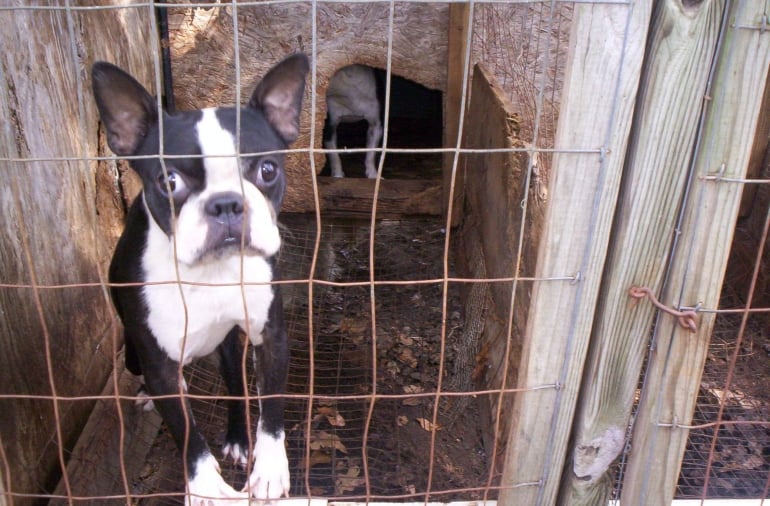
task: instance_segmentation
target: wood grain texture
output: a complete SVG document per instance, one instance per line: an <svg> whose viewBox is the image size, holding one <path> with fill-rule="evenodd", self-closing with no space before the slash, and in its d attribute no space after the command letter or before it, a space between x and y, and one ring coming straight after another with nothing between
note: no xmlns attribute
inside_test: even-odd
<svg viewBox="0 0 770 506"><path fill-rule="evenodd" d="M464 83L468 77L465 73L466 60L469 56L466 51L471 21L470 16L470 8L468 4L450 4L449 16L447 62L447 79L445 96L444 127L444 147L455 148L458 143L458 137L461 115L465 112L461 110ZM451 197L453 208L451 223L458 224L462 213L463 193L463 178L459 176L460 172L459 165L456 171L454 183L454 190L450 193L452 185L452 171L457 155L451 151L443 154L442 207L446 217Z"/></svg>
<svg viewBox="0 0 770 506"><path fill-rule="evenodd" d="M115 183L114 164L52 159L110 154L99 150L97 115L91 96L88 70L95 59L111 60L136 70L149 54L149 21L135 9L81 11L72 13L72 26L65 10L0 10L0 24L11 29L0 30L0 77L0 117L5 118L0 129L0 156L13 160L2 164L0 191L0 266L3 284L55 285L99 282L98 272L105 273L115 235L123 215ZM65 396L98 395L113 365L113 350L120 345L112 309L101 286L38 290L42 319L33 289L10 287L0 289L0 346L0 389L3 394L48 395L54 393ZM61 470L57 447L71 447L93 405L93 401L58 402L59 420L55 419L52 400L4 399L0 403L0 433L12 478L10 493L37 493L54 488ZM47 360L44 346L46 331L51 353ZM54 430L58 422L61 429L61 441ZM22 0L10 4L29 5ZM103 6L122 2L100 2Z"/></svg>
<svg viewBox="0 0 770 506"><path fill-rule="evenodd" d="M527 185L528 155L523 152L505 152L496 151L463 154L460 175L465 181L465 203L462 223L457 232L458 270L461 277L508 278L516 276L534 276L537 257L537 248L547 203L546 195L541 192L537 176ZM467 314L466 319L481 319L480 343L463 342L462 348L484 350L481 356L475 357L482 365L476 386L481 389L511 388L515 384L520 365L522 343L530 301L531 283L518 281L515 293L513 327L509 326L513 288L512 282L490 283L482 314ZM471 105L468 110L463 147L474 149L511 149L525 146L519 138L519 121L503 91L483 64L474 68L471 89ZM491 456L494 445L498 445L496 467L500 468L511 421L509 416L514 396L493 394L482 398L482 425L487 450ZM520 203L528 201L526 217ZM498 407L503 415L498 422ZM478 262L484 263L480 273ZM466 300L466 307L475 302Z"/></svg>
<svg viewBox="0 0 770 506"><path fill-rule="evenodd" d="M377 218L396 219L417 215L441 215L441 187L439 181L423 180L401 180L381 179L377 203ZM318 177L318 183L321 211L325 213L341 213L347 216L371 217L375 181L367 178L342 178Z"/></svg>
<svg viewBox="0 0 770 506"><path fill-rule="evenodd" d="M761 27L764 5L761 0L751 0L730 5L729 22L717 57L717 64L699 147L694 159L692 185L684 206L680 237L673 255L669 279L660 299L665 305L718 307L727 258L740 205L741 184L705 180L704 176L718 173L723 166L725 178L741 178L745 176L754 142L770 58L770 39L758 30L739 27ZM642 392L633 432L633 446L628 462L627 475L634 477L624 485L621 505L669 504L673 496L689 431L680 427L661 426L661 424L689 424L692 418L714 320L714 313L700 315L697 334L692 334L679 327L672 318L661 318L655 331L653 351L650 356L645 387Z"/></svg>
<svg viewBox="0 0 770 506"><path fill-rule="evenodd" d="M538 279L580 275L579 282L537 282L533 284L532 299L522 350L522 359L517 386L523 388L546 387L517 394L511 414L511 428L499 501L504 504L555 504L591 329L593 315L606 254L645 46L651 2L647 1L632 5L575 5L571 39L556 137L556 149L604 149L604 156L594 153L555 152L548 195L550 200L540 243L536 272Z"/></svg>
<svg viewBox="0 0 770 506"><path fill-rule="evenodd" d="M658 2L653 16L649 46L629 148L619 206L599 300L574 428L570 458L564 471L564 486L560 495L560 504L606 504L612 491L612 465L623 449L642 364L646 355L655 309L647 302L631 303L627 290L633 285L648 287L657 293L661 286L668 263L668 253L674 238L679 206L684 194L690 160L700 118L700 108L705 91L722 13L723 1L702 2L684 11L680 1ZM626 481L634 478L626 474Z"/></svg>
<svg viewBox="0 0 770 506"><path fill-rule="evenodd" d="M109 377L101 393L102 399L97 401L76 444L70 453L67 468L72 495L79 497L124 496L116 499L99 499L99 505L125 505L131 501L130 497L145 465L146 457L161 427L161 415L156 411L145 411L130 398L136 395L141 381L124 368L122 357L113 375ZM54 492L54 496L67 496L64 484L61 480ZM49 502L49 506L69 504L66 499L54 499Z"/></svg>

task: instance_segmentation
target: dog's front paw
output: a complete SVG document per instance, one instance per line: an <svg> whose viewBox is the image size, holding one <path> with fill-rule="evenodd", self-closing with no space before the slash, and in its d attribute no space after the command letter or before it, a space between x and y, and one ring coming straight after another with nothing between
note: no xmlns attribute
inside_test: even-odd
<svg viewBox="0 0 770 506"><path fill-rule="evenodd" d="M270 501L284 497L289 497L290 481L290 476L283 434L276 438L263 433L258 433L254 454L255 460L254 467L244 488L251 496L262 501Z"/></svg>
<svg viewBox="0 0 770 506"><path fill-rule="evenodd" d="M236 442L227 442L223 447L222 451L224 459L231 458L234 464L245 467L248 461L248 445Z"/></svg>
<svg viewBox="0 0 770 506"><path fill-rule="evenodd" d="M250 504L248 493L235 491L220 475L218 463L212 455L207 455L197 462L195 476L188 482L187 489L188 494L185 506L221 506L229 505L238 506L246 506Z"/></svg>

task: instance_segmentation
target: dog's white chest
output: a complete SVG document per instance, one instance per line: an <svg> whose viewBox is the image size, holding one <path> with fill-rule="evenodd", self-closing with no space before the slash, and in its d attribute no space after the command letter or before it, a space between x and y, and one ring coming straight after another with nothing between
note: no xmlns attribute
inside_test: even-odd
<svg viewBox="0 0 770 506"><path fill-rule="evenodd" d="M169 256L168 239L162 232L150 230L143 264L146 284L142 290L148 310L147 323L162 349L174 360L185 363L213 352L233 326L237 325L246 330L252 343L260 345L262 331L267 320L273 294L271 287L268 283L272 280L272 269L264 258L257 256L247 256L243 258L243 280L241 276L241 259L237 254L210 261L192 267L180 264L178 278L173 253Z"/></svg>

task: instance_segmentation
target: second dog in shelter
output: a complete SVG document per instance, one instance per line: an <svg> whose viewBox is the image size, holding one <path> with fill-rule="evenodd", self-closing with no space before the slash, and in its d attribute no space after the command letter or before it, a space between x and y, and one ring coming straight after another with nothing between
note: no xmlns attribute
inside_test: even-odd
<svg viewBox="0 0 770 506"><path fill-rule="evenodd" d="M110 266L113 302L124 325L126 366L132 373L143 376L146 387L181 452L186 455L187 504L247 504L250 497L270 501L290 494L289 471L284 440L284 399L288 366L288 349L280 288L270 282L278 280L276 261L281 242L277 220L285 190L284 151L298 137L300 112L308 65L307 57L297 53L274 66L258 84L245 108L213 108L172 114L158 111L157 102L133 77L110 63L97 62L92 69L93 92L110 147L118 156L131 157L130 164L142 179L143 190L132 204ZM245 331L254 347L260 394L270 396L261 400L253 450L254 464L243 491L236 491L221 477L217 461L195 423L189 404L180 393L187 389L179 374L181 365L216 351L220 355L224 379L231 397L245 396L240 331ZM229 402L224 454L245 465L250 451L244 401L233 400Z"/></svg>

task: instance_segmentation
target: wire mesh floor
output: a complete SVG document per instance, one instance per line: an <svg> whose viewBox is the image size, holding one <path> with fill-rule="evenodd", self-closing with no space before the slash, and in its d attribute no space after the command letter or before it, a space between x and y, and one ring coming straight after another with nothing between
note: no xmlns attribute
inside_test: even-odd
<svg viewBox="0 0 770 506"><path fill-rule="evenodd" d="M374 257L375 279L410 283L378 285L375 289L376 339L372 336L370 286L314 284L312 325L310 329L307 281L282 286L291 353L288 394L300 394L287 401L286 430L293 494L352 499L393 499L426 498L442 500L479 498L488 480L476 406L472 399L467 409L449 422L444 399L439 401L439 417L434 442L431 430L436 397L415 395L436 391L442 350L444 354L444 371L451 371L455 352L450 337L462 326L459 287L448 285L446 321L447 343L441 344L443 284L412 282L443 277L444 235L440 218L403 221L381 221L376 228ZM351 283L369 280L369 222L324 218L314 279ZM135 494L147 495L140 504L179 504L182 496L151 496L183 491L181 459L168 434L161 431L151 450L141 476L133 485ZM314 216L282 216L284 241L280 262L283 279L308 280L317 232ZM227 412L223 400L192 400L196 421L215 452L221 447ZM204 360L190 367L188 381L190 394L225 393L214 360ZM238 488L245 482L245 471L222 461L224 478ZM371 393L400 396L379 398L371 405ZM258 413L257 406L251 406L252 425Z"/></svg>

